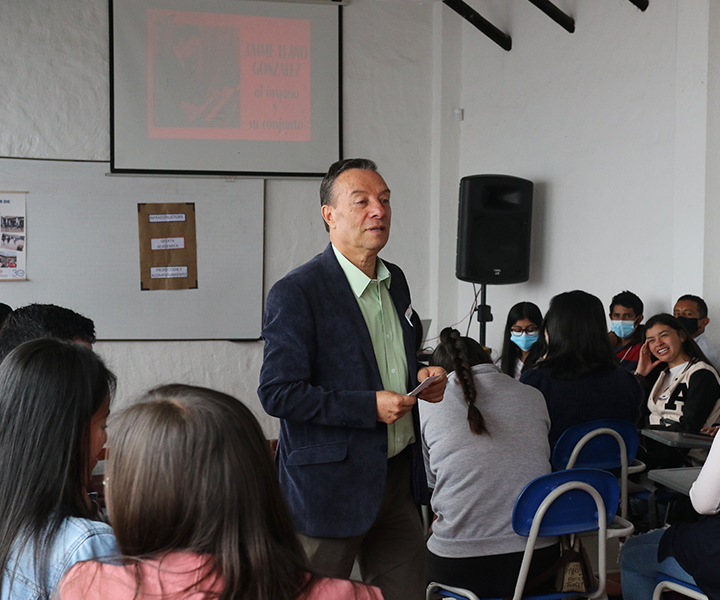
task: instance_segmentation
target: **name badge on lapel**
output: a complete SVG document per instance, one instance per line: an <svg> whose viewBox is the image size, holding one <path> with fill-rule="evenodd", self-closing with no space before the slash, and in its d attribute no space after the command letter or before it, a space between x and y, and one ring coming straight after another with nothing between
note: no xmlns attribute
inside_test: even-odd
<svg viewBox="0 0 720 600"><path fill-rule="evenodd" d="M413 324L411 319L413 312L412 305L410 304L405 312L405 315L404 315L406 319L412 328Z"/></svg>

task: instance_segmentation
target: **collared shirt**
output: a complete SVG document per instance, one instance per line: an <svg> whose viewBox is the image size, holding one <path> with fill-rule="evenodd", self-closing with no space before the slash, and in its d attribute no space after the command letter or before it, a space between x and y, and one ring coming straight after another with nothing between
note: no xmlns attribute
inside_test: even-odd
<svg viewBox="0 0 720 600"><path fill-rule="evenodd" d="M401 324L390 294L391 275L384 263L378 258L376 265L376 279L371 279L343 255L334 245L333 250L356 298L369 332L381 377L383 388L401 394L407 394L408 369ZM400 453L407 445L415 441L411 412L407 414L392 424L388 425L388 457L392 457Z"/></svg>

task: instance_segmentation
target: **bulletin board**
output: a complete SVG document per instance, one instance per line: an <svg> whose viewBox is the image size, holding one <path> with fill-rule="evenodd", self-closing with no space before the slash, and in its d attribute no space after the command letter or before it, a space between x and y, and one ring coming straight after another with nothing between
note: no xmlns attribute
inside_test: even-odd
<svg viewBox="0 0 720 600"><path fill-rule="evenodd" d="M26 219L27 281L0 281L0 301L15 308L30 303L50 303L68 307L94 320L99 340L122 340L258 339L262 328L263 270L264 182L257 179L190 177L108 176L110 163L17 159L0 159L0 190L26 192ZM195 202L197 241L197 289L141 291L138 224L138 203Z"/></svg>

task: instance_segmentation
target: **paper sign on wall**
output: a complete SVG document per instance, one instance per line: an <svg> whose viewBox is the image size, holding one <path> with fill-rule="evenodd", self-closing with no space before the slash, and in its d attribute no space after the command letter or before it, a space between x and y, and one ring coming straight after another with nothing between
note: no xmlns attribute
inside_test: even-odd
<svg viewBox="0 0 720 600"><path fill-rule="evenodd" d="M26 241L26 192L0 192L0 280L27 280L26 261L27 250Z"/></svg>
<svg viewBox="0 0 720 600"><path fill-rule="evenodd" d="M198 288L196 235L195 222L195 203L157 203L151 204L143 203L138 205L138 217L140 250L141 290L165 290L194 289Z"/></svg>

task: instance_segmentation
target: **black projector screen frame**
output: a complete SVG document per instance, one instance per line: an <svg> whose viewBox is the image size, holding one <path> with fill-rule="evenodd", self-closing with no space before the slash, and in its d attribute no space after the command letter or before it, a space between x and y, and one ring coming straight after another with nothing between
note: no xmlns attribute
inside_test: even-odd
<svg viewBox="0 0 720 600"><path fill-rule="evenodd" d="M319 177L342 156L342 23L341 5L252 0L110 0L110 89L111 169L112 173Z"/></svg>

